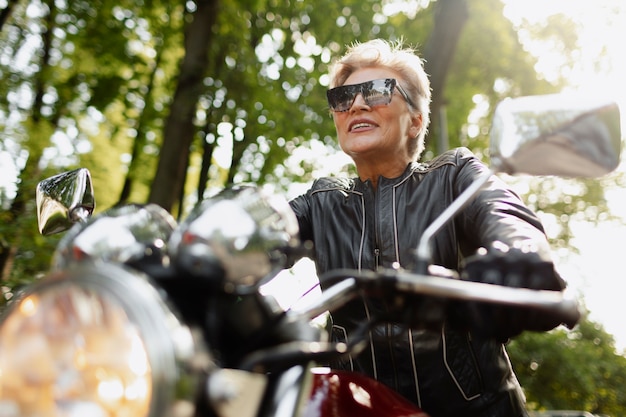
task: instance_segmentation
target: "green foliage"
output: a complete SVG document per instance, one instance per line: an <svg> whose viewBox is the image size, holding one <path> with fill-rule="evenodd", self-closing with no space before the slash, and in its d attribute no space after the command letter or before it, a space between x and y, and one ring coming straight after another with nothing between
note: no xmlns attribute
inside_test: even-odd
<svg viewBox="0 0 626 417"><path fill-rule="evenodd" d="M605 190L611 187L617 187L624 184L624 174L617 173L598 179L566 179L554 177L528 178L524 179L526 188L520 192L529 207L540 215L551 219L550 223L558 225L550 239L553 248L565 248L576 249L570 247L569 242L573 236L570 224L576 221L580 222L584 221L596 224L601 222L618 220L615 213L612 213L605 195Z"/></svg>
<svg viewBox="0 0 626 417"><path fill-rule="evenodd" d="M626 382L626 357L616 353L613 337L606 333L602 326L585 318L573 331L558 329L546 334L526 332L510 343L508 350L517 375L525 390L529 407L533 409L569 409L586 410L595 414L622 415L626 409L626 396L621 388Z"/></svg>
<svg viewBox="0 0 626 417"><path fill-rule="evenodd" d="M138 137L143 140L141 150L133 162L144 167L135 171L136 192L130 196L137 201L145 200L158 154L158 141L176 69L176 60L180 53L180 45L183 7L152 0L148 8L144 2L128 1L75 1L67 3L45 5L35 2L18 6L0 36L0 72L4 79L0 103L0 151L13 155L19 174L14 180L21 201L3 201L3 217L10 218L0 231L0 260L6 255L9 263L4 265L9 283L26 281L47 269L55 238L37 237L34 213L34 192L36 183L47 176L82 165L89 167L93 175L99 210L114 204L122 186L130 150ZM39 34L52 35L46 49L31 49L40 41ZM170 59L162 61L161 72L155 76L157 51ZM41 95L40 107L30 106L28 92ZM146 98L146 87L151 77L155 78L150 96Z"/></svg>
<svg viewBox="0 0 626 417"><path fill-rule="evenodd" d="M3 283L2 294L0 297L0 311L3 309L8 299L16 295L21 288L44 276L50 265L50 259L53 252L62 235L47 236L47 237L39 235L37 227L37 221L34 215L20 217L18 221L13 223L5 223L2 218L4 213L0 213L0 236L11 236L8 234L14 234L16 230L20 230L19 248L17 248L11 273Z"/></svg>
<svg viewBox="0 0 626 417"><path fill-rule="evenodd" d="M537 79L534 67L537 60L525 51L519 41L512 23L503 17L503 5L499 0L469 1L470 15L456 52L444 94L447 107L449 140L450 147L467 146L479 154L487 155L488 141L488 126L496 104L504 97L554 92L556 87ZM480 134L474 137L467 136L468 115L476 106L474 99L477 94L485 97L490 106L480 127ZM437 126L433 126L433 134L439 134Z"/></svg>

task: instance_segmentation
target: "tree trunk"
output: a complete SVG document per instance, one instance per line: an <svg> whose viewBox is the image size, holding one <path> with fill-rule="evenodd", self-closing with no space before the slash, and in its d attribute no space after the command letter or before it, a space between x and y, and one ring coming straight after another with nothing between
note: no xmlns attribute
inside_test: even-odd
<svg viewBox="0 0 626 417"><path fill-rule="evenodd" d="M146 93L144 99L146 104L143 109L139 117L137 124L137 134L133 142L131 157L123 187L118 202L114 205L119 206L128 203L136 177L137 171L141 169L141 164L140 155L146 143L146 129L147 109L154 104L153 95L154 85L157 73L160 67L161 59L162 58L161 51L158 51L156 59L152 67Z"/></svg>
<svg viewBox="0 0 626 417"><path fill-rule="evenodd" d="M149 202L157 204L167 210L172 212L178 198L183 191L190 148L196 130L193 123L198 100L203 90L203 81L208 65L208 51L213 38L213 25L215 24L219 0L197 0L195 3L197 7L186 30L185 37L185 55L182 61L178 83L170 108L170 113L165 125L163 141L156 173L150 191Z"/></svg>
<svg viewBox="0 0 626 417"><path fill-rule="evenodd" d="M463 28L469 16L467 0L436 0L434 7L434 26L430 37L425 47L424 57L425 61L425 68L430 77L432 93L431 114L431 122L427 141L431 142L441 130L439 124L441 120L442 108L445 104L445 83L456 48ZM446 149L438 148L439 153Z"/></svg>
<svg viewBox="0 0 626 417"><path fill-rule="evenodd" d="M4 25L10 17L15 7L19 2L19 0L10 0L6 2L6 6L0 11L0 33L4 27Z"/></svg>
<svg viewBox="0 0 626 417"><path fill-rule="evenodd" d="M203 200L207 185L209 177L209 170L210 168L214 150L215 150L215 143L209 143L204 139L202 149L203 149L203 153L200 171L198 184L197 189L197 197L198 201ZM209 132L208 125L211 123L207 123L205 126L205 137ZM209 116L206 118L210 118L210 114Z"/></svg>

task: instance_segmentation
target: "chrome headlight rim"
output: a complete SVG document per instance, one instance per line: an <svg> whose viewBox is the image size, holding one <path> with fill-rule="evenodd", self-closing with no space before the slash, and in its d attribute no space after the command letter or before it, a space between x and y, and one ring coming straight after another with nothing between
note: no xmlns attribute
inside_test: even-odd
<svg viewBox="0 0 626 417"><path fill-rule="evenodd" d="M65 294L72 289L79 289L97 297L102 302L121 309L126 314L128 322L136 329L142 342L150 369L151 390L146 417L155 417L165 415L176 407L178 416L191 416L193 412L197 391L210 363L207 352L200 340L179 318L157 287L152 284L148 277L139 272L120 265L95 262L74 265L68 269L56 271L25 290L10 303L0 319L0 334L4 333L3 329L8 321L29 297L39 297L49 294L56 297L60 294ZM2 393L0 389L0 402Z"/></svg>

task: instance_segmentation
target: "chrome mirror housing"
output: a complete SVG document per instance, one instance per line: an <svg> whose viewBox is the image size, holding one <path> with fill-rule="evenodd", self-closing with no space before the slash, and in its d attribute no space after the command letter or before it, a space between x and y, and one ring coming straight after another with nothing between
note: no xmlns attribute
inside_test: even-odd
<svg viewBox="0 0 626 417"><path fill-rule="evenodd" d="M299 244L298 234L299 229L296 217L285 199L255 186L238 186L224 189L214 197L204 200L198 205L173 234L169 243L173 263L195 276L211 280L229 292L254 288L279 271L286 267L287 252Z"/></svg>
<svg viewBox="0 0 626 417"><path fill-rule="evenodd" d="M535 175L555 175L563 177L598 177L613 171L619 164L621 149L620 111L616 103L606 99L575 94L554 94L539 96L530 96L506 99L497 106L494 116L491 133L490 144L491 166L494 171L512 174L521 173Z"/></svg>
<svg viewBox="0 0 626 417"><path fill-rule="evenodd" d="M81 168L71 171L65 172L43 180L37 185L36 194L37 213L39 232L44 235L49 235L67 230L75 223L84 221L91 216L95 207L95 201L90 173L87 169Z"/></svg>

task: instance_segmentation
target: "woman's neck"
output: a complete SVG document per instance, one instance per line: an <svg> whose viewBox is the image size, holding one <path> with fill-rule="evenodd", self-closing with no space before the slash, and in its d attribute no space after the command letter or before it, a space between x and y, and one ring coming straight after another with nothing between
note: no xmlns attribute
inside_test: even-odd
<svg viewBox="0 0 626 417"><path fill-rule="evenodd" d="M373 187L376 189L380 177L389 178L396 178L402 175L406 169L407 165L412 161L397 160L390 163L375 163L359 164L356 160L355 162L358 175L360 179L364 182L369 180Z"/></svg>

